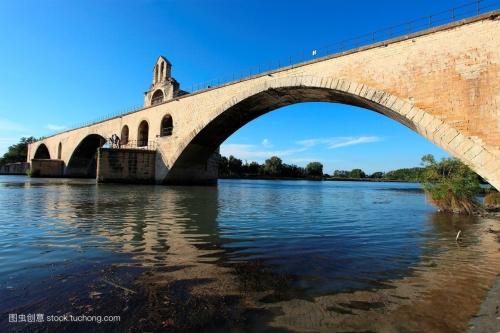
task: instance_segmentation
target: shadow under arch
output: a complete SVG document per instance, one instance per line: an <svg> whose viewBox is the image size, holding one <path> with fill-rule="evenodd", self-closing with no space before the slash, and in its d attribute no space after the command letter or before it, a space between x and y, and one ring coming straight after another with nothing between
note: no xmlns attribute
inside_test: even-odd
<svg viewBox="0 0 500 333"><path fill-rule="evenodd" d="M185 183L197 178L192 174L207 171L210 160L220 145L231 135L244 125L264 114L282 107L294 104L308 102L323 102L340 103L364 108L386 116L400 123L418 133L470 166L479 174L493 185L498 187L498 179L481 164L475 162L474 158L466 155L454 142L458 138L472 147L466 151L475 150L482 154L483 160L487 158L495 158L491 149L463 135L440 119L395 95L347 80L328 77L305 76L278 78L269 82L264 82L234 96L217 108L211 111L206 121L195 128L179 146L178 150L173 154L168 163L169 171L164 180L167 184Z"/></svg>
<svg viewBox="0 0 500 333"><path fill-rule="evenodd" d="M142 120L139 125L138 127L137 134L137 146L139 147L146 146L148 145L149 135L149 124L147 120Z"/></svg>
<svg viewBox="0 0 500 333"><path fill-rule="evenodd" d="M42 143L37 148L33 158L36 159L51 159L49 151L46 145Z"/></svg>
<svg viewBox="0 0 500 333"><path fill-rule="evenodd" d="M73 152L65 170L65 176L69 177L84 178L96 178L97 162L97 149L106 143L106 139L100 135L96 134L90 134L81 141Z"/></svg>
<svg viewBox="0 0 500 333"><path fill-rule="evenodd" d="M129 129L128 125L125 125L122 127L120 139L120 144L126 145L127 143L128 145L129 137Z"/></svg>

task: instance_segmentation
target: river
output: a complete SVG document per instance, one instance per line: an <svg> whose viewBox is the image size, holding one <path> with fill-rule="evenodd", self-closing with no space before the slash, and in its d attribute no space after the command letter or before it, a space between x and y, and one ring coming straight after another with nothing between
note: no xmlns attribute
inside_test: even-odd
<svg viewBox="0 0 500 333"><path fill-rule="evenodd" d="M417 184L402 183L238 180L220 180L218 187L177 187L100 184L84 179L39 179L20 176L0 176L0 332L46 330L52 332L126 331L297 332L458 332L466 330L500 271L499 244L494 234L487 232L497 221L474 217L459 217L438 213L425 199ZM48 316L66 314L96 316L120 316L119 322L71 321L48 322ZM23 315L29 315L34 322L19 322ZM454 240L460 229L462 242Z"/></svg>

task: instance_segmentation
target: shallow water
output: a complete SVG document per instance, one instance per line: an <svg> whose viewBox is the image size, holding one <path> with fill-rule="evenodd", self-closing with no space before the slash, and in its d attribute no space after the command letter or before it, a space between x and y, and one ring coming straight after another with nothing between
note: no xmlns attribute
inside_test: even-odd
<svg viewBox="0 0 500 333"><path fill-rule="evenodd" d="M457 332L465 329L500 270L499 243L487 230L495 226L494 221L437 214L416 184L400 183L222 180L217 187L175 187L96 184L91 180L47 179L0 176L0 331L44 329L59 331L304 331ZM8 323L8 313L121 315L120 323ZM454 241L458 230L462 230L462 242Z"/></svg>

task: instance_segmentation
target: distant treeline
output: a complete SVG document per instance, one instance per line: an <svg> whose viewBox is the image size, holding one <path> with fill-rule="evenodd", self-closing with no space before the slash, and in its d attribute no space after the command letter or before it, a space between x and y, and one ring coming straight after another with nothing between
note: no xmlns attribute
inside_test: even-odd
<svg viewBox="0 0 500 333"><path fill-rule="evenodd" d="M324 173L322 163L315 161L308 163L306 167L301 167L294 164L285 164L279 157L275 156L268 159L262 164L254 161L250 162L245 162L231 155L230 157L221 156L219 167L219 176L223 178L255 178L259 177L266 178L289 178L322 179L329 178L344 179L389 180L410 181L415 182L419 180L424 169L419 167L399 169L387 172L375 172L371 174L365 173L362 169L342 170L334 170L332 174Z"/></svg>
<svg viewBox="0 0 500 333"><path fill-rule="evenodd" d="M249 178L259 176L269 178L323 178L323 165L319 162L310 162L305 168L292 164L283 163L279 157L274 156L266 160L264 164L260 164L256 162L247 162L243 163L241 159L235 158L232 154L229 158L221 156L219 167L219 177L240 178Z"/></svg>
<svg viewBox="0 0 500 333"><path fill-rule="evenodd" d="M370 179L393 180L416 182L419 180L423 172L424 168L418 167L412 168L405 168L393 170L388 172L384 172L378 171L371 174L365 173L362 169L344 170L335 170L331 176L331 177L336 178L342 178L361 179L365 178Z"/></svg>
<svg viewBox="0 0 500 333"><path fill-rule="evenodd" d="M31 143L37 141L37 139L33 137L22 137L19 142L8 147L8 151L0 158L0 166L10 163L22 162L26 162L27 158L27 146Z"/></svg>

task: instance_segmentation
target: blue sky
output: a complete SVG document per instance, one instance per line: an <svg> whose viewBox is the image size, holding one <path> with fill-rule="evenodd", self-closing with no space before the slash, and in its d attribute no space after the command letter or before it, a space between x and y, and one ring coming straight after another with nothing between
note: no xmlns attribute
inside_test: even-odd
<svg viewBox="0 0 500 333"><path fill-rule="evenodd" d="M43 136L79 123L142 104L143 94L150 83L152 67L158 55L165 55L173 64L173 76L185 87L211 79L232 74L254 66L333 43L337 41L410 20L459 5L462 1L273 1L165 1L0 1L0 155L22 136ZM400 124L367 110L337 104L305 103L276 110L250 123L229 138L221 149L224 154L232 153L241 159L262 161L275 153L286 162L302 165L313 159L324 163L326 172L360 167L370 172L418 165L421 156L427 152L444 157L446 153Z"/></svg>

